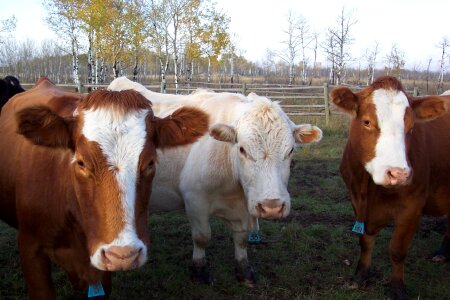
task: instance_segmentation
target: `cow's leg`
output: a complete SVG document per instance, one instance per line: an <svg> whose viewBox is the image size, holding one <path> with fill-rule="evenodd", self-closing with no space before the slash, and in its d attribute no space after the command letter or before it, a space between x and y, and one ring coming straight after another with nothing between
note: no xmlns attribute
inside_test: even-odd
<svg viewBox="0 0 450 300"><path fill-rule="evenodd" d="M232 224L233 232L233 238L235 250L236 267L235 268L236 274L236 278L247 286L250 287L254 287L256 284L256 276L254 271L248 261L247 250L248 231L244 229L245 230L236 230Z"/></svg>
<svg viewBox="0 0 450 300"><path fill-rule="evenodd" d="M448 216L447 225L447 231L442 242L440 247L433 255L433 256L432 260L436 262L441 262L450 261L450 216Z"/></svg>
<svg viewBox="0 0 450 300"><path fill-rule="evenodd" d="M53 283L51 279L51 273L50 260L33 237L28 236L19 231L18 241L20 260L27 287L28 299L56 299L56 295Z"/></svg>
<svg viewBox="0 0 450 300"><path fill-rule="evenodd" d="M389 250L392 266L391 288L390 293L392 299L409 299L404 282L404 262L406 255L420 219L420 214L412 213L410 214L405 214L398 216L395 220L395 228L389 246Z"/></svg>
<svg viewBox="0 0 450 300"><path fill-rule="evenodd" d="M351 279L347 284L347 288L356 289L366 285L366 283L370 276L370 270L372 262L372 252L375 244L375 240L376 234L372 235L365 233L359 236L359 240L360 250L360 256L357 267L354 274Z"/></svg>
<svg viewBox="0 0 450 300"><path fill-rule="evenodd" d="M192 276L195 281L211 285L213 284L213 278L209 269L205 251L211 237L211 232L208 212L202 208L195 207L189 203L193 203L186 200L186 212L191 225L193 244L193 255Z"/></svg>

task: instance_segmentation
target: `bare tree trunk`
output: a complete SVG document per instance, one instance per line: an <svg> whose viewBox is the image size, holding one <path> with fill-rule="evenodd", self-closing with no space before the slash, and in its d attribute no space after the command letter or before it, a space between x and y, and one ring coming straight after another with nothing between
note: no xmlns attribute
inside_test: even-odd
<svg viewBox="0 0 450 300"><path fill-rule="evenodd" d="M208 63L207 78L207 82L210 83L211 81L211 59L209 55L208 57Z"/></svg>
<svg viewBox="0 0 450 300"><path fill-rule="evenodd" d="M231 54L230 61L230 81L233 85L234 81L234 58L233 54Z"/></svg>
<svg viewBox="0 0 450 300"><path fill-rule="evenodd" d="M293 85L294 83L294 76L295 78L294 71L294 63L291 62L289 65L289 85Z"/></svg>
<svg viewBox="0 0 450 300"><path fill-rule="evenodd" d="M137 81L138 73L138 55L136 50L135 57L135 64L133 70L133 81Z"/></svg>
<svg viewBox="0 0 450 300"><path fill-rule="evenodd" d="M430 58L428 62L427 70L426 75L426 94L429 94L429 79L430 71L430 67L432 60L432 58Z"/></svg>
<svg viewBox="0 0 450 300"><path fill-rule="evenodd" d="M79 67L78 48L77 41L75 37L72 37L72 75L74 83L77 87L78 92L81 92L81 83L79 77L78 71Z"/></svg>
<svg viewBox="0 0 450 300"><path fill-rule="evenodd" d="M93 48L93 32L91 31L89 31L88 36L88 41L89 45L88 52L88 63L87 67L88 71L87 81L89 84L93 84L94 82L94 67Z"/></svg>
<svg viewBox="0 0 450 300"><path fill-rule="evenodd" d="M446 51L449 46L449 43L447 39L448 38L443 38L442 42L440 43L439 47L441 47L441 51L440 68L438 79L437 88L437 93L440 94L443 92L443 83L445 68L445 62L448 56L448 53L447 55Z"/></svg>

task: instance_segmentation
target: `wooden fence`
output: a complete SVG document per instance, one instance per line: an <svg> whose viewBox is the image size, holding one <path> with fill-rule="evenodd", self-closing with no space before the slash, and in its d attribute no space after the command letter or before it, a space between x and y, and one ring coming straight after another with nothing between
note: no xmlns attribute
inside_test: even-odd
<svg viewBox="0 0 450 300"><path fill-rule="evenodd" d="M291 116L323 116L328 126L331 113L340 113L329 104L329 92L331 88L326 82L321 86L286 85L284 84L245 84L217 83L191 82L189 83L180 83L177 89L174 83L168 83L165 85L145 85L146 88L156 92L168 93L189 94L200 88L205 89L212 90L216 92L223 92L240 93L246 95L253 92L261 96L265 96L274 101L278 101L287 114ZM89 89L104 88L108 85L83 85L84 93ZM76 90L76 85L60 84L59 86L69 89ZM25 88L33 86L30 84L22 84ZM361 87L349 87L358 91ZM413 94L417 94L416 89Z"/></svg>

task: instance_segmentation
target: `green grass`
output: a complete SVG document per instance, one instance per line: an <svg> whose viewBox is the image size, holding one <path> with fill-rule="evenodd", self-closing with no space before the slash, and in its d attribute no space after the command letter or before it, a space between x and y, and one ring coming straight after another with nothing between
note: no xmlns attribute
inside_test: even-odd
<svg viewBox="0 0 450 300"><path fill-rule="evenodd" d="M234 253L230 230L220 221L212 217L212 229L213 237L207 252L215 282L214 286L199 285L191 281L189 269L192 247L189 224L183 212L175 212L150 216L149 224L151 244L149 251L149 262L139 270L119 273L114 276L112 299L385 299L391 268L388 253L388 245L393 226L389 226L378 235L373 259L376 275L370 286L355 291L344 289L344 282L353 274L359 254L358 238L350 231L354 221L352 209L338 171L341 153L346 139L347 120L340 117L332 120L328 128L316 120L301 120L302 123L319 123L324 131L323 141L315 145L303 147L297 150L292 166L289 187L292 198L292 210L289 217L280 221L260 221L263 244L248 247L249 258L258 275L258 287L251 290L236 282L234 272ZM442 238L442 228L436 220L425 218L414 239L406 261L406 284L411 297L423 299L450 299L450 264L437 264L430 261L429 256L439 245ZM25 299L26 290L19 264L15 230L0 223L0 299ZM66 276L55 266L53 274L57 287L58 299L71 299L72 291Z"/></svg>

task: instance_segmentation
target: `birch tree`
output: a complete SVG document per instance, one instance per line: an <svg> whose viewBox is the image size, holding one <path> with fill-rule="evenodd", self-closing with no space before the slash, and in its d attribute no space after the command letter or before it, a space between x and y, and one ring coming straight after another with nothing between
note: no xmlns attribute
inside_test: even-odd
<svg viewBox="0 0 450 300"><path fill-rule="evenodd" d="M285 45L286 48L280 52L278 52L278 56L289 65L289 85L294 84L295 80L295 66L297 58L298 53L301 47L301 40L300 36L298 32L298 20L295 14L291 10L287 14L287 28L283 30L285 38L281 43Z"/></svg>
<svg viewBox="0 0 450 300"><path fill-rule="evenodd" d="M447 68L446 61L450 58L449 51L450 46L450 42L447 37L443 37L441 41L438 45L437 47L438 47L440 51L439 70L439 74L437 84L437 93L440 94L443 92L443 88L444 74Z"/></svg>
<svg viewBox="0 0 450 300"><path fill-rule="evenodd" d="M151 3L151 12L149 17L150 25L149 32L151 43L159 62L160 68L161 85L165 87L166 85L166 77L167 71L169 67L170 51L171 50L169 42L169 30L171 22L171 16L166 1L157 2L152 0Z"/></svg>
<svg viewBox="0 0 450 300"><path fill-rule="evenodd" d="M211 64L212 60L217 60L218 56L226 49L230 42L230 36L228 32L228 28L230 20L225 14L220 11L215 10L213 7L208 7L206 16L204 14L204 22L202 27L201 40L201 47L202 51L207 58L208 62L207 75L207 81L210 82L211 80Z"/></svg>
<svg viewBox="0 0 450 300"><path fill-rule="evenodd" d="M391 48L390 53L387 54L385 59L387 64L386 68L386 74L389 75L399 77L400 80L401 78L405 64L405 54L402 50L398 48L397 44L393 44Z"/></svg>
<svg viewBox="0 0 450 300"><path fill-rule="evenodd" d="M334 69L333 72L333 84L343 84L345 72L347 65L351 59L349 48L353 41L351 34L351 28L358 22L354 18L351 13L346 12L344 7L343 7L338 17L334 26L328 28L326 41L324 47L329 60L331 60Z"/></svg>
<svg viewBox="0 0 450 300"><path fill-rule="evenodd" d="M372 48L367 48L365 51L364 57L366 61L367 65L367 80L366 84L369 85L373 83L375 70L376 60L379 53L379 42L375 41L373 44Z"/></svg>
<svg viewBox="0 0 450 300"><path fill-rule="evenodd" d="M44 4L46 7L49 13L46 19L49 26L65 43L65 49L71 49L68 51L72 57L72 78L75 85L77 85L79 92L81 89L81 82L79 76L79 57L81 33L82 32L81 21L78 17L78 10L79 12L81 2L78 0L45 0Z"/></svg>
<svg viewBox="0 0 450 300"><path fill-rule="evenodd" d="M309 63L309 59L306 55L306 50L315 39L314 35L310 33L310 28L305 17L301 15L300 15L297 22L297 26L300 43L301 48L302 62L302 84L305 84L307 80L307 68Z"/></svg>
<svg viewBox="0 0 450 300"><path fill-rule="evenodd" d="M3 42L2 36L3 34L7 34L15 30L17 21L14 15L10 17L2 20L0 20L0 44L4 43Z"/></svg>

